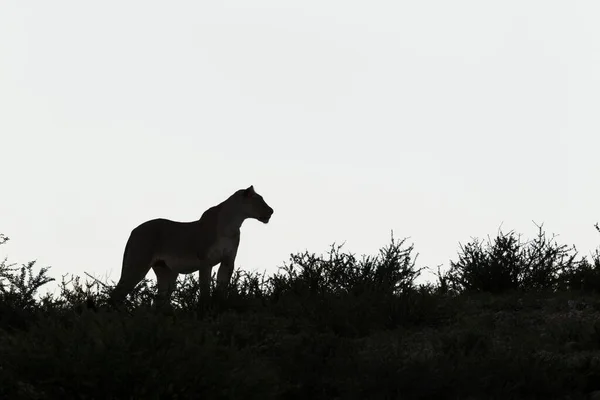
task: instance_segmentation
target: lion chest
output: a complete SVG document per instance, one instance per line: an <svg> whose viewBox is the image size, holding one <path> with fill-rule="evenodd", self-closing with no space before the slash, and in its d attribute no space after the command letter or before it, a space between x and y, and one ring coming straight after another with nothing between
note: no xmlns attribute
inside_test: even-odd
<svg viewBox="0 0 600 400"><path fill-rule="evenodd" d="M213 265L221 261L222 258L237 251L238 242L234 238L226 237L220 237L211 245L203 252L199 252L197 256L200 261Z"/></svg>

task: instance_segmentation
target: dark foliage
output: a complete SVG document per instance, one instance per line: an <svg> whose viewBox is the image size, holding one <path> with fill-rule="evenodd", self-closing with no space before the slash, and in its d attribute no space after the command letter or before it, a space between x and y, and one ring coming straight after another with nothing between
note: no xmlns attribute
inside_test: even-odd
<svg viewBox="0 0 600 400"><path fill-rule="evenodd" d="M549 240L540 225L538 235L532 240L522 243L519 235L511 231L506 234L500 231L493 241L488 238L487 245L483 247L483 242L476 239L460 248L458 261L450 263L450 269L446 275L440 275L440 279L445 279L454 292L477 292L504 293L512 291L548 291L557 289L568 280L566 274L574 273L580 269L582 261L576 262L577 253L574 247L558 244L553 236Z"/></svg>
<svg viewBox="0 0 600 400"><path fill-rule="evenodd" d="M289 261L273 276L237 271L223 303L205 310L199 307L197 274L183 276L173 296L173 312L164 313L151 307L157 290L153 281L145 280L136 287L124 309L116 312L105 305L113 285L94 279L84 281L79 277L62 277L58 295L36 295L41 286L50 281L47 268L36 269L34 262L17 269L5 261L0 264L0 398L31 399L77 398L203 398L318 399L557 398L586 398L600 387L600 300L597 296L600 258L598 253L575 262L575 251L546 238L541 229L536 239L523 243L514 233L502 234L485 245L478 240L461 247L458 260L446 271L437 270L438 282L419 285L414 284L421 270L415 267L414 246L394 239L375 256L357 257L334 244L324 256L306 252L291 255Z"/></svg>

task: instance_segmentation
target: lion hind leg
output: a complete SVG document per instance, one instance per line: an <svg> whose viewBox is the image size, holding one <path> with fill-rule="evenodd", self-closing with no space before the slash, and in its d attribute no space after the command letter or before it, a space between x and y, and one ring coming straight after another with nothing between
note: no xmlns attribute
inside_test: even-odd
<svg viewBox="0 0 600 400"><path fill-rule="evenodd" d="M152 267L152 268L156 275L157 281L157 299L156 303L158 307L170 307L171 295L175 288L178 273L171 270L166 263L158 261Z"/></svg>
<svg viewBox="0 0 600 400"><path fill-rule="evenodd" d="M150 262L138 262L134 263L124 262L120 279L111 295L111 304L116 305L122 303L126 297L147 274L151 267Z"/></svg>

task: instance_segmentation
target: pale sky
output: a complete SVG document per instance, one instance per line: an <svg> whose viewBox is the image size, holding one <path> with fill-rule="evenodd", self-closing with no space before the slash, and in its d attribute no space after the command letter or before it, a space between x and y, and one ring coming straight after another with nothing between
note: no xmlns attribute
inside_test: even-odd
<svg viewBox="0 0 600 400"><path fill-rule="evenodd" d="M600 219L600 22L600 1L373 1L108 1L1 1L0 8L0 231L12 239L0 249L0 255L20 264L35 259L54 276L89 273L115 281L119 279L124 245L134 226L157 217L189 222L239 189L252 185L276 211L268 226L250 219L243 224L237 267L273 273L293 253L305 250L324 253L332 243L346 242L345 249L360 254L375 254L394 235L415 244L419 266L449 265L463 242L512 229L530 238L537 232L533 220L586 255L600 244L600 236L592 226Z"/></svg>

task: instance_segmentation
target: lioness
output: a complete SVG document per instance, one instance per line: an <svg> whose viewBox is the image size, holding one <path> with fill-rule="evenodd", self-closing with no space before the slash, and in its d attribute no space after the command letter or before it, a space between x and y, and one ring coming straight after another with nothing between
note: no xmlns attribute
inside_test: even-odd
<svg viewBox="0 0 600 400"><path fill-rule="evenodd" d="M155 219L142 223L132 231L125 247L121 276L119 281L111 295L111 303L115 305L122 302L127 295L146 275L151 267L156 274L159 300L163 305L170 304L170 299L178 274L188 274L200 270L200 295L203 300L209 296L212 267L220 263L217 278L217 290L228 285L232 274L240 238L240 227L245 219L253 218L267 224L274 211L251 186L246 189L240 189L223 202L206 210L199 220L191 222L177 222L165 219Z"/></svg>

